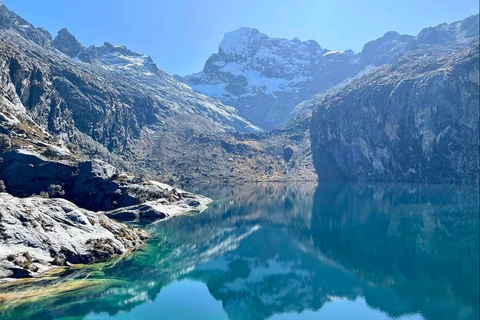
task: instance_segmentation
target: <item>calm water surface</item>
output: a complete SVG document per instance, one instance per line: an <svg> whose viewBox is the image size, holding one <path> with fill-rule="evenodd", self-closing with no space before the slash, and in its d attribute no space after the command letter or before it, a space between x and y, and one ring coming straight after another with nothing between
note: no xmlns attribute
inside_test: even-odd
<svg viewBox="0 0 480 320"><path fill-rule="evenodd" d="M15 299L0 302L0 319L217 319L479 319L479 191L477 187L430 185L321 183L283 184L276 183L235 186L210 186L193 190L217 199L207 211L199 215L182 217L142 226L154 236L141 251L125 259L65 273L60 279L46 280L40 284L0 289L9 293L25 290L44 290L45 296L26 299L26 293L16 294ZM87 284L80 289L65 290L66 285Z"/></svg>

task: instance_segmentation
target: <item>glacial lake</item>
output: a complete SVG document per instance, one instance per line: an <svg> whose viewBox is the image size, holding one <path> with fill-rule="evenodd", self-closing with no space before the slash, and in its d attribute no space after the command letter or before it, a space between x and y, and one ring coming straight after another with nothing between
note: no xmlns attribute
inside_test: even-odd
<svg viewBox="0 0 480 320"><path fill-rule="evenodd" d="M315 183L281 183L199 187L188 191L200 192L216 200L203 214L179 217L142 226L152 234L152 239L138 252L125 258L64 272L60 277L51 277L39 282L0 288L0 319L76 319L96 320L105 319L202 319L269 320L349 319L479 319L479 191L477 186L321 182Z"/></svg>

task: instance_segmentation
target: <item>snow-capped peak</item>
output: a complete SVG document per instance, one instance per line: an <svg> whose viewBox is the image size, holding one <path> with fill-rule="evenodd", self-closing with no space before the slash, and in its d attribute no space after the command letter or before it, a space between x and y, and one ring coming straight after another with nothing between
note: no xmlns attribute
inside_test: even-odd
<svg viewBox="0 0 480 320"><path fill-rule="evenodd" d="M231 59L240 58L245 58L250 56L254 54L261 42L268 37L254 28L243 27L231 32L227 32L219 46L219 53L231 58Z"/></svg>

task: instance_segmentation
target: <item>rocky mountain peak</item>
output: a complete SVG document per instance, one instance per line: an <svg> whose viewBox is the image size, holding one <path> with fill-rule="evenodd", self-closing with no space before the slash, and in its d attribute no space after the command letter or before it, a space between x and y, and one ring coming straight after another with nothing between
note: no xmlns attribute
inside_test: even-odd
<svg viewBox="0 0 480 320"><path fill-rule="evenodd" d="M371 64L378 66L388 63L396 59L401 54L408 50L429 46L439 46L438 50L457 50L469 44L473 39L478 37L479 23L479 15L477 14L462 20L450 23L443 23L439 25L425 28L416 36L402 35L394 31L387 32L381 37L375 40L366 43L361 53L360 61L365 64Z"/></svg>
<svg viewBox="0 0 480 320"><path fill-rule="evenodd" d="M318 83L324 87L324 82L319 79L321 73L328 74L336 64L346 59L355 59L354 55L338 51L326 51L314 40L303 41L297 38L291 40L283 38L276 38L270 37L253 28L242 28L226 33L219 46L219 50L208 59L202 72L185 77L184 81L196 90L220 99L226 103L235 106L242 116L250 119L264 129L270 130L284 124L294 106L311 95ZM327 86L338 81L337 77L329 77ZM346 70L348 76L351 70ZM281 94L282 100L277 99ZM324 65L327 60L329 65Z"/></svg>
<svg viewBox="0 0 480 320"><path fill-rule="evenodd" d="M227 32L219 46L219 54L223 56L226 60L235 61L237 60L244 61L255 54L263 40L269 38L264 34L259 32L257 29L253 28L242 27L232 32Z"/></svg>
<svg viewBox="0 0 480 320"><path fill-rule="evenodd" d="M0 1L0 28L5 29L10 29L15 31L25 38L32 41L38 45L45 48L49 48L51 46L52 38L51 34L46 30L42 28L37 28L21 17L14 12L10 10L4 5Z"/></svg>
<svg viewBox="0 0 480 320"><path fill-rule="evenodd" d="M104 54L117 52L124 55L131 56L142 56L144 55L133 51L129 49L125 46L119 45L114 45L109 42L105 41L107 42L104 42L103 46L97 48L100 52Z"/></svg>
<svg viewBox="0 0 480 320"><path fill-rule="evenodd" d="M97 64L108 69L114 69L125 72L134 72L146 75L152 75L161 72L150 56L130 50L125 46L114 45L109 42L104 42L103 46L90 46L81 52L78 57L80 61Z"/></svg>
<svg viewBox="0 0 480 320"><path fill-rule="evenodd" d="M463 46L469 43L473 38L478 37L479 27L479 15L477 14L462 20L450 23L444 23L434 27L429 27L422 30L415 38L417 44L439 45L446 44L452 45L458 48L458 46Z"/></svg>
<svg viewBox="0 0 480 320"><path fill-rule="evenodd" d="M381 65L390 61L396 57L396 54L401 52L413 41L414 37L407 35L401 35L395 31L389 31L379 38L375 40L369 42L365 44L361 52L360 61L365 64Z"/></svg>
<svg viewBox="0 0 480 320"><path fill-rule="evenodd" d="M57 35L53 41L52 46L68 56L72 58L76 57L86 48L65 28L61 28L63 29L59 30Z"/></svg>
<svg viewBox="0 0 480 320"><path fill-rule="evenodd" d="M138 72L144 75L149 75L157 73L160 71L150 56L130 50L126 46L116 45L106 41L102 46L90 46L86 49L65 27L58 32L58 34L51 45L71 58L75 58L79 61L91 64L96 64L108 69L116 69L120 71L133 72Z"/></svg>
<svg viewBox="0 0 480 320"><path fill-rule="evenodd" d="M275 55L287 60L294 57L299 58L309 59L315 56L320 56L322 53L322 47L314 40L302 41L297 38L290 40L282 38L272 38L254 28L242 27L238 29L224 34L224 37L219 46L218 53L213 55L225 62L234 62L251 65L253 61L257 60L274 59L278 60Z"/></svg>

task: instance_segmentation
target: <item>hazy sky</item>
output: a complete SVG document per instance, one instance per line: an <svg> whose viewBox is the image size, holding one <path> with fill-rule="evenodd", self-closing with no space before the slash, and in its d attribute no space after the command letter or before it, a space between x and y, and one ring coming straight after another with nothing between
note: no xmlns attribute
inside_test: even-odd
<svg viewBox="0 0 480 320"><path fill-rule="evenodd" d="M125 45L135 51L151 55L159 67L170 73L185 74L200 71L208 57L217 50L224 33L243 26L254 27L267 35L292 39L296 37L302 40L314 39L324 48L335 50L352 49L359 52L365 43L381 36L386 32L393 30L403 33L415 35L424 27L460 20L479 11L478 0L267 0L48 0L3 0L3 3L35 25L47 28L54 37L60 28L66 27L85 45L101 45L105 40L117 45Z"/></svg>

